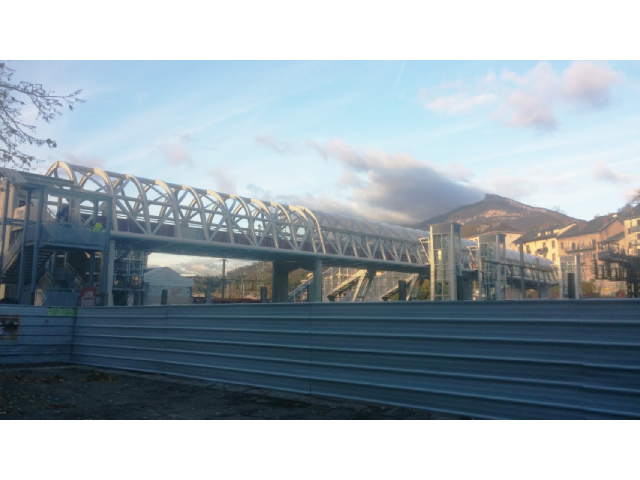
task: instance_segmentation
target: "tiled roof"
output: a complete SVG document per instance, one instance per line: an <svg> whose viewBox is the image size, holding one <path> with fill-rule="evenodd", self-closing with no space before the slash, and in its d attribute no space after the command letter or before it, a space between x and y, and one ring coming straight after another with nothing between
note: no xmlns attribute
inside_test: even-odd
<svg viewBox="0 0 640 480"><path fill-rule="evenodd" d="M599 243L612 243L617 242L625 237L625 235L624 231L623 231L604 240Z"/></svg>
<svg viewBox="0 0 640 480"><path fill-rule="evenodd" d="M543 228L530 231L524 234L521 238L525 243L537 240L542 240L550 238L555 238L559 236L558 234L554 233L554 230L565 228L573 222L568 223L553 225ZM551 232L547 235L546 232ZM539 232L542 235L538 235Z"/></svg>
<svg viewBox="0 0 640 480"><path fill-rule="evenodd" d="M600 216L595 218L587 223L581 228L577 225L571 228L558 236L558 238L565 238L579 235L583 235L587 234L596 233L602 230L618 220L620 220L619 217L604 216Z"/></svg>
<svg viewBox="0 0 640 480"><path fill-rule="evenodd" d="M620 215L621 219L635 218L640 217L640 202L639 204L632 208L630 211Z"/></svg>

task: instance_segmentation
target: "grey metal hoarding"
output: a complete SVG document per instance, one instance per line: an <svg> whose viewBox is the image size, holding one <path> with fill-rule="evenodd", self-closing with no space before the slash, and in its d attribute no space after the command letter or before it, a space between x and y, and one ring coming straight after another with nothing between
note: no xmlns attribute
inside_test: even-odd
<svg viewBox="0 0 640 480"><path fill-rule="evenodd" d="M73 339L73 327L75 319L75 309L4 305L0 305L0 364L29 363L49 363L70 362Z"/></svg>
<svg viewBox="0 0 640 480"><path fill-rule="evenodd" d="M640 418L640 300L535 301L499 302L401 302L345 304L256 304L91 308L78 308L71 359L73 363L169 374L291 391L400 405L481 418Z"/></svg>

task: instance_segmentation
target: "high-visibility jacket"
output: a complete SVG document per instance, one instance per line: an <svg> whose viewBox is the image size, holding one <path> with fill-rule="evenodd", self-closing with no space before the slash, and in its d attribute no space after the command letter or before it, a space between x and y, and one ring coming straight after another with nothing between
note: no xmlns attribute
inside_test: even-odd
<svg viewBox="0 0 640 480"><path fill-rule="evenodd" d="M99 223L99 222L95 224L93 228L93 231L97 232L101 231L103 227L101 223Z"/></svg>

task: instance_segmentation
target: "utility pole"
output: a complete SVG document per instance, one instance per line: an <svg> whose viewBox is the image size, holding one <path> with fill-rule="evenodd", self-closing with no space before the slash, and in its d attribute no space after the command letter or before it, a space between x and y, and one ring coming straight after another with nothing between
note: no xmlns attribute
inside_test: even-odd
<svg viewBox="0 0 640 480"><path fill-rule="evenodd" d="M520 260L521 292L521 296L523 300L526 299L525 284L525 279L524 256L524 252L523 241L521 237L520 239L520 244L519 246Z"/></svg>
<svg viewBox="0 0 640 480"><path fill-rule="evenodd" d="M227 259L224 259L223 257L222 262L223 262L222 269L222 291L221 298L224 299L225 297L225 268Z"/></svg>

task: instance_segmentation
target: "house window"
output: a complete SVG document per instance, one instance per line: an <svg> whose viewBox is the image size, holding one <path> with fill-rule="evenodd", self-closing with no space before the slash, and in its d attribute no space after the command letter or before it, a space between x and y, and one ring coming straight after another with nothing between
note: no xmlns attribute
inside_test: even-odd
<svg viewBox="0 0 640 480"><path fill-rule="evenodd" d="M580 247L583 247L584 245L584 239L580 239L579 244Z"/></svg>
<svg viewBox="0 0 640 480"><path fill-rule="evenodd" d="M546 242L544 242L543 241L542 246L543 249L546 248Z"/></svg>
<svg viewBox="0 0 640 480"><path fill-rule="evenodd" d="M556 255L554 252L552 255L552 261L554 261L555 263L556 259Z"/></svg>
<svg viewBox="0 0 640 480"><path fill-rule="evenodd" d="M551 246L554 250L556 248L555 241L555 240L551 242Z"/></svg>
<svg viewBox="0 0 640 480"><path fill-rule="evenodd" d="M592 248L593 246L595 249L596 245L596 239L591 239Z"/></svg>
<svg viewBox="0 0 640 480"><path fill-rule="evenodd" d="M564 249L564 244L562 241L560 245L561 249Z"/></svg>

